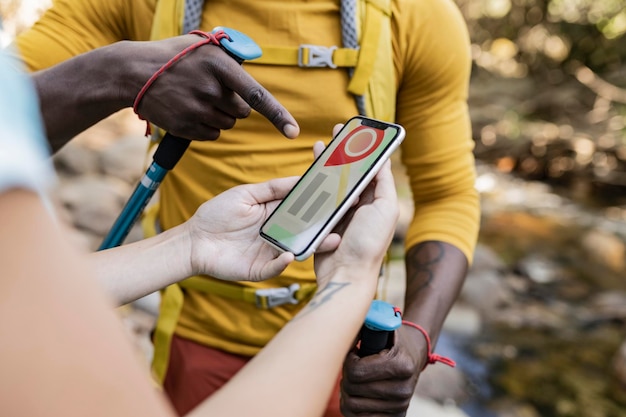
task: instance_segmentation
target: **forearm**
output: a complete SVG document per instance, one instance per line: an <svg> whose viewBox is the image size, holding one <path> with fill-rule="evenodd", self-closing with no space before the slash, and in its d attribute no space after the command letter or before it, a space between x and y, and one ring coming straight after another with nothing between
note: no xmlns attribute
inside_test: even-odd
<svg viewBox="0 0 626 417"><path fill-rule="evenodd" d="M238 374L203 407L198 407L196 415L249 415L278 417L283 416L295 417L318 416L322 414L340 371L341 365L361 326L374 294L374 278L378 272L375 268L361 273L353 269L343 277L341 271L329 284L319 291L303 311L278 333L276 337ZM276 397L276 391L283 394L278 401L267 402L267 398ZM246 402L237 401L242 392L246 394Z"/></svg>
<svg viewBox="0 0 626 417"><path fill-rule="evenodd" d="M16 190L0 195L0 210L3 214L0 219L0 263L2 270L0 285L4 300L0 304L0 332L3 336L0 359L0 385L11 388L11 395L3 396L2 414L18 417L39 415L78 416L170 416L174 415L149 383L149 378L140 366L116 315L94 280L85 261L71 246L53 222L44 206L35 194L27 191ZM75 401L67 401L66 395L70 392L77 396Z"/></svg>
<svg viewBox="0 0 626 417"><path fill-rule="evenodd" d="M406 255L406 280L405 303L403 315L406 320L411 321L422 326L429 334L434 344L437 339L447 315L458 296L464 281L467 272L468 262L464 254L456 247L447 243L436 241L428 241L416 245L409 249Z"/></svg>
<svg viewBox="0 0 626 417"><path fill-rule="evenodd" d="M77 134L101 120L125 107L132 106L134 98L141 87L141 81L146 75L138 74L137 65L132 64L137 58L133 54L134 47L131 42L118 42L118 43L82 54L50 68L34 73L33 77L39 97L42 112L48 138L53 151L58 150Z"/></svg>
<svg viewBox="0 0 626 417"><path fill-rule="evenodd" d="M478 195L474 188L475 175L471 163L472 157L462 158L466 164L455 165L462 175L448 170L441 173L448 179L440 181L432 191L414 202L416 209L414 220L407 233L407 248L405 260L406 270L405 315L407 319L423 326L429 333L434 342L437 338L450 309L457 298L463 284L476 242L479 228L480 211Z"/></svg>
<svg viewBox="0 0 626 417"><path fill-rule="evenodd" d="M91 262L97 278L105 289L112 297L115 303L120 305L130 302L192 275L190 255L190 243L188 234L184 232L182 225L164 232L154 237L119 247L101 251L91 254Z"/></svg>

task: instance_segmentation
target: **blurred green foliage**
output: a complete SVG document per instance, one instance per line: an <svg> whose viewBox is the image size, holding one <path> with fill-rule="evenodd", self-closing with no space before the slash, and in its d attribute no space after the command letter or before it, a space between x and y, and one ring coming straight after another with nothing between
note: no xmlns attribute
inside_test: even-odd
<svg viewBox="0 0 626 417"><path fill-rule="evenodd" d="M470 96L470 106L477 157L494 164L502 171L515 173L527 179L546 181L566 187L573 197L591 204L598 198L605 204L626 204L626 0L455 0L463 14L469 29L474 67Z"/></svg>
<svg viewBox="0 0 626 417"><path fill-rule="evenodd" d="M567 70L570 63L582 64L599 73L616 71L623 65L626 57L626 0L455 0L468 22L473 45L473 53L476 64L499 75L519 78L529 75L542 75L556 69Z"/></svg>

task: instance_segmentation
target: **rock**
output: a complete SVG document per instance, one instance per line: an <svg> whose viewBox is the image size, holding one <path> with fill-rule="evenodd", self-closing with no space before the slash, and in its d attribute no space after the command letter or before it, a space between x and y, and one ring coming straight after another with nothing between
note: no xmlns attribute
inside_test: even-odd
<svg viewBox="0 0 626 417"><path fill-rule="evenodd" d="M133 226L130 231L124 242L124 244L126 244L139 241L144 239L144 235L140 220L138 220Z"/></svg>
<svg viewBox="0 0 626 417"><path fill-rule="evenodd" d="M470 269L472 272L491 270L502 270L506 267L504 263L499 256L494 250L487 246L479 243L476 246L474 253L472 265Z"/></svg>
<svg viewBox="0 0 626 417"><path fill-rule="evenodd" d="M421 374L416 389L415 394L420 397L430 399L442 403L460 404L469 398L468 385L465 376L459 368L454 368L441 364L428 365Z"/></svg>
<svg viewBox="0 0 626 417"><path fill-rule="evenodd" d="M528 294L532 284L527 278L510 271L506 271L503 275L503 279L507 288L517 295L524 296Z"/></svg>
<svg viewBox="0 0 626 417"><path fill-rule="evenodd" d="M145 137L130 136L126 136L115 142L103 150L100 154L101 165L103 174L120 179L130 184L134 185L145 171L148 162L150 161L147 156L148 141Z"/></svg>
<svg viewBox="0 0 626 417"><path fill-rule="evenodd" d="M494 315L495 311L510 302L512 295L509 290L505 287L502 273L492 270L478 270L469 272L460 294L460 299L464 301L469 305L475 308L487 317Z"/></svg>
<svg viewBox="0 0 626 417"><path fill-rule="evenodd" d="M463 302L456 302L453 306L445 320L444 325L445 330L455 335L469 337L475 337L479 335L482 327L482 321L479 311Z"/></svg>
<svg viewBox="0 0 626 417"><path fill-rule="evenodd" d="M469 417L468 415L454 405L442 405L432 400L416 396L415 396L411 402L406 414L406 417Z"/></svg>
<svg viewBox="0 0 626 417"><path fill-rule="evenodd" d="M501 310L496 314L487 317L490 322L505 326L512 329L525 328L540 330L548 330L561 331L567 328L569 317L573 314L563 305L555 302L549 305L542 303L526 304L520 304Z"/></svg>
<svg viewBox="0 0 626 417"><path fill-rule="evenodd" d="M532 281L538 284L548 284L563 279L567 274L561 266L551 259L539 254L531 254L525 257L518 262L517 268L522 275L527 277Z"/></svg>
<svg viewBox="0 0 626 417"><path fill-rule="evenodd" d="M58 188L57 195L59 200L72 214L73 223L76 228L87 230L101 236L106 234L121 211L124 204L132 191L130 186L118 180L93 176L81 176L63 182Z"/></svg>
<svg viewBox="0 0 626 417"><path fill-rule="evenodd" d="M614 391L614 397L619 401L626 404L626 341L624 341L615 355L612 362L613 366L613 371L614 381L612 388L613 393Z"/></svg>
<svg viewBox="0 0 626 417"><path fill-rule="evenodd" d="M596 295L588 302L586 306L589 310L596 321L609 321L613 322L617 321L626 322L626 293L618 291L606 291Z"/></svg>
<svg viewBox="0 0 626 417"><path fill-rule="evenodd" d="M623 241L613 234L599 230L592 230L585 235L582 239L582 246L592 260L603 264L615 271L622 271L625 266L626 247Z"/></svg>
<svg viewBox="0 0 626 417"><path fill-rule="evenodd" d="M525 403L521 403L511 399L509 400L501 400L490 406L490 410L496 413L497 417L542 417L539 413L532 405Z"/></svg>
<svg viewBox="0 0 626 417"><path fill-rule="evenodd" d="M126 305L117 309L118 314L127 332L128 336L144 365L149 369L154 352L154 348L151 339L151 335L156 323L156 317L142 310L134 308L130 305Z"/></svg>
<svg viewBox="0 0 626 417"><path fill-rule="evenodd" d="M617 379L622 386L626 389L626 340L621 346L613 359L614 373Z"/></svg>
<svg viewBox="0 0 626 417"><path fill-rule="evenodd" d="M82 230L74 228L68 228L67 233L68 238L71 244L81 251L88 252L92 252L98 249L102 241L102 236L94 233L87 230Z"/></svg>
<svg viewBox="0 0 626 417"><path fill-rule="evenodd" d="M53 160L56 169L59 174L76 175L96 174L100 171L99 156L95 151L84 146L79 143L70 143L54 155Z"/></svg>

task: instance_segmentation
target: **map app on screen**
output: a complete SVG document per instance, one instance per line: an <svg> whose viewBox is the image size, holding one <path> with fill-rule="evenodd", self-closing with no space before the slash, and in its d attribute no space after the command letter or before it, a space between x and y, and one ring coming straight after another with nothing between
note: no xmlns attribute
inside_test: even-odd
<svg viewBox="0 0 626 417"><path fill-rule="evenodd" d="M375 164L387 147L389 147L398 133L398 127L385 125L384 129L364 124L363 119L353 118L344 127L315 162L264 225L262 232L294 253L299 254L306 250L309 244L318 236L333 214L351 193L364 176Z"/></svg>

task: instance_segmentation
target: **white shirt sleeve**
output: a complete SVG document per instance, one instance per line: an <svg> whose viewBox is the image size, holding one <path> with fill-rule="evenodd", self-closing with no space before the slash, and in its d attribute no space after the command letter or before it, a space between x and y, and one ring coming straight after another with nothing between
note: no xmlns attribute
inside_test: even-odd
<svg viewBox="0 0 626 417"><path fill-rule="evenodd" d="M49 154L35 89L29 76L22 71L19 61L0 50L0 194L11 188L24 188L43 193L53 182L55 177Z"/></svg>

